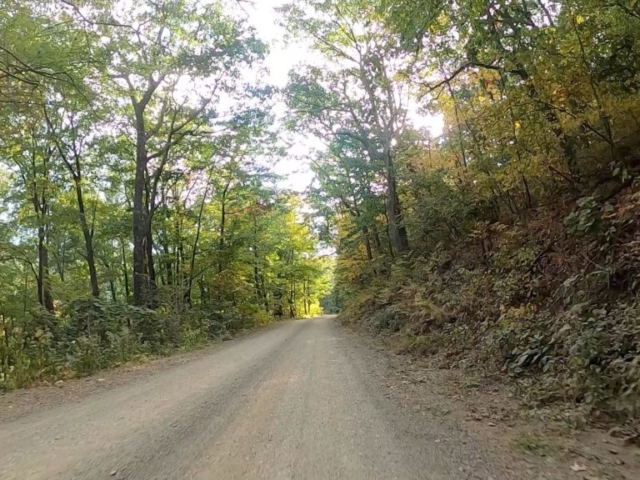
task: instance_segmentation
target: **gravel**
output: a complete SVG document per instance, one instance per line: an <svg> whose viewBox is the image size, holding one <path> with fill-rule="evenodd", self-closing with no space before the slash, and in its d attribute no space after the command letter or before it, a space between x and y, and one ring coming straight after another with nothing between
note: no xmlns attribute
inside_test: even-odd
<svg viewBox="0 0 640 480"><path fill-rule="evenodd" d="M33 479L217 479L322 479L369 480L560 479L564 477L517 457L490 440L473 439L453 416L436 414L427 408L432 401L442 403L442 399L422 394L420 398L397 400L404 395L402 381L391 373L387 355L366 346L352 333L334 324L333 318L286 322L224 345L128 371L101 373L98 377L3 396L0 403L0 457L0 479L28 480ZM48 397L43 391L58 391Z"/></svg>

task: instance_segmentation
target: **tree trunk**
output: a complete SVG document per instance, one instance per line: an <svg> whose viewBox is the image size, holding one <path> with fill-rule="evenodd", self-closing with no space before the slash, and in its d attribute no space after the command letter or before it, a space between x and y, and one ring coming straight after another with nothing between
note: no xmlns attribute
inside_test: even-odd
<svg viewBox="0 0 640 480"><path fill-rule="evenodd" d="M403 255L409 251L409 246L407 230L403 223L403 218L401 206L397 192L397 186L392 155L388 150L385 155L385 164L387 172L387 214L389 226L389 233L391 242L396 253Z"/></svg>
<svg viewBox="0 0 640 480"><path fill-rule="evenodd" d="M296 308L295 304L296 298L295 279L294 281L293 279L290 291L288 303L289 303L289 310L290 318L293 318L292 319L296 317Z"/></svg>
<svg viewBox="0 0 640 480"><path fill-rule="evenodd" d="M264 283L264 276L260 273L259 260L259 256L257 248L257 245L253 245L252 247L254 254L254 279L257 301L263 305L266 312L269 312L269 305Z"/></svg>
<svg viewBox="0 0 640 480"><path fill-rule="evenodd" d="M148 293L149 279L146 275L145 260L147 249L151 250L153 245L145 245L148 239L150 239L151 221L149 217L148 201L145 201L145 190L147 186L147 165L149 160L147 148L148 139L145 122L145 110L152 98L154 93L164 80L164 74L157 79L150 75L148 79L147 87L140 100L136 100L135 89L129 77L125 76L129 88L131 103L134 110L136 137L136 164L134 185L133 206L133 294L134 304L141 306L149 303L150 298L144 298ZM153 260L151 255L147 260Z"/></svg>
<svg viewBox="0 0 640 480"><path fill-rule="evenodd" d="M124 240L121 239L122 264L123 270L123 275L125 291L125 299L128 301L130 294L130 288L128 272L128 268L126 258L126 253Z"/></svg>
<svg viewBox="0 0 640 480"><path fill-rule="evenodd" d="M77 137L77 129L72 119L71 123L74 136L72 143L73 146L70 153L68 146L61 142L55 133L55 129L53 123L49 117L46 108L44 111L50 133L54 135L56 147L64 163L74 182L79 216L82 233L84 238L86 257L89 272L91 292L94 297L98 298L100 294L97 275L93 244L93 227L89 227L86 216L82 186L82 178L81 155L76 143ZM73 159L69 158L69 153L73 154Z"/></svg>
<svg viewBox="0 0 640 480"><path fill-rule="evenodd" d="M200 300L201 304L209 304L208 300L209 300L205 286L203 278L199 278L201 279L198 279L198 283L200 294Z"/></svg>
<svg viewBox="0 0 640 480"><path fill-rule="evenodd" d="M40 226L38 229L38 258L39 262L38 267L38 299L40 304L50 312L54 312L54 303L50 288L51 288L49 272L49 268L48 249L46 245L46 230L45 226Z"/></svg>
<svg viewBox="0 0 640 480"><path fill-rule="evenodd" d="M136 167L134 185L133 208L133 299L135 305L141 306L146 304L145 291L148 284L148 280L145 273L145 246L148 229L146 224L145 205L144 196L147 161L146 138L145 127L142 107L138 104L134 105L136 116Z"/></svg>
<svg viewBox="0 0 640 480"><path fill-rule="evenodd" d="M85 211L84 200L81 182L81 178L79 172L74 173L74 180L81 226L85 244L86 258L89 271L91 291L94 298L99 298L100 293L95 262L93 243L93 232L88 224ZM79 166L76 161L76 168L79 169Z"/></svg>
<svg viewBox="0 0 640 480"><path fill-rule="evenodd" d="M389 256L393 259L395 258L395 254L392 240L391 236L390 223L387 212L385 212L386 224L387 222L386 229L386 242Z"/></svg>
<svg viewBox="0 0 640 480"><path fill-rule="evenodd" d="M191 305L191 294L194 277L195 264L199 240L201 231L202 219L204 209L209 187L207 186L205 190L198 214L196 235L195 236L192 248L188 281L183 299L186 304Z"/></svg>
<svg viewBox="0 0 640 480"><path fill-rule="evenodd" d="M260 256L257 243L258 235L258 228L257 219L254 213L253 219L254 233L254 243L251 248L252 248L254 256L254 280L256 291L256 295L258 303L262 303L267 313L269 312L269 305L265 286L264 277L260 271Z"/></svg>
<svg viewBox="0 0 640 480"><path fill-rule="evenodd" d="M117 295L114 281L113 280L109 280L110 289L113 302L117 302Z"/></svg>
<svg viewBox="0 0 640 480"><path fill-rule="evenodd" d="M40 192L37 181L36 155L32 156L33 178L33 183L32 200L35 212L38 218L39 223L38 230L38 273L37 277L38 300L40 304L50 312L54 312L54 303L51 291L51 285L49 272L48 241L48 223L49 207L47 202L46 189L46 181L44 186ZM42 173L43 179L48 181L48 162L52 153L48 148L42 159Z"/></svg>
<svg viewBox="0 0 640 480"><path fill-rule="evenodd" d="M362 232L368 261L372 261L374 257L373 256L370 238L368 227L364 224L362 227Z"/></svg>
<svg viewBox="0 0 640 480"><path fill-rule="evenodd" d="M188 281L188 277L189 273L182 267L186 263L185 256L184 242L182 238L178 236L179 240L178 250L176 253L176 281L180 281L182 285L187 285Z"/></svg>
<svg viewBox="0 0 640 480"><path fill-rule="evenodd" d="M153 251L153 236L151 228L151 220L152 216L148 213L147 218L147 224L148 228L147 235L145 239L145 264L147 271L147 304L153 308L157 308L157 277L155 269L155 265Z"/></svg>
<svg viewBox="0 0 640 480"><path fill-rule="evenodd" d="M61 252L58 244L58 251L54 254L54 258L56 265L56 269L58 273L61 282L64 283L65 281L65 253L64 246L65 244L63 239L62 243L63 247Z"/></svg>
<svg viewBox="0 0 640 480"><path fill-rule="evenodd" d="M454 106L455 119L456 123L458 139L462 157L462 166L466 168L468 163L465 148L462 132L458 104L450 82L446 81L445 83L447 87L449 93ZM441 72L444 76L444 73L441 69Z"/></svg>
<svg viewBox="0 0 640 480"><path fill-rule="evenodd" d="M230 181L228 181L222 193L221 208L220 236L219 243L219 252L218 273L222 272L224 268L224 264L222 256L225 244L226 213L226 198L230 185Z"/></svg>
<svg viewBox="0 0 640 480"><path fill-rule="evenodd" d="M260 283L262 291L264 307L267 314L270 310L269 298L268 293L266 288L266 284L264 276L261 272L260 275Z"/></svg>
<svg viewBox="0 0 640 480"><path fill-rule="evenodd" d="M374 244L376 248L376 250L380 253L384 253L382 243L380 239L380 235L376 227L374 226L372 230L373 230L372 237L373 235Z"/></svg>

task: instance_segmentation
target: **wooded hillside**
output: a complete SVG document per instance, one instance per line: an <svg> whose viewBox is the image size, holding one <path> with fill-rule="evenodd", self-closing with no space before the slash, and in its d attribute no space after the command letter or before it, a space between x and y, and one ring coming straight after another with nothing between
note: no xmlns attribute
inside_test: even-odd
<svg viewBox="0 0 640 480"><path fill-rule="evenodd" d="M442 355L444 365L508 372L534 406L569 401L590 414L604 413L617 418L634 417L640 406L640 305L638 301L640 191L636 180L640 163L640 4L635 1L476 0L446 1L360 0L303 1L284 9L291 33L312 43L327 65L301 69L291 76L287 99L296 119L291 125L326 140L327 150L318 154L313 164L318 177L312 198L338 251L337 286L332 296L344 307L343 319L389 335L400 350ZM441 136L416 127L416 119L428 114L442 115L445 127Z"/></svg>

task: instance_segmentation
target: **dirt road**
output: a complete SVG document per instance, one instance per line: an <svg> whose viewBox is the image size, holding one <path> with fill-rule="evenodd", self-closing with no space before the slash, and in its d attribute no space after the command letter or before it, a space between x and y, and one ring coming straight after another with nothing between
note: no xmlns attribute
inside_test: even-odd
<svg viewBox="0 0 640 480"><path fill-rule="evenodd" d="M524 471L514 460L468 438L464 432L446 423L436 422L411 409L403 408L387 395L387 387L379 372L380 355L357 342L329 317L305 321L288 322L218 348L199 358L66 404L44 408L0 424L0 480L57 479L204 479L209 480L256 479L341 479L350 480L401 479L511 479L540 478L537 473Z"/></svg>

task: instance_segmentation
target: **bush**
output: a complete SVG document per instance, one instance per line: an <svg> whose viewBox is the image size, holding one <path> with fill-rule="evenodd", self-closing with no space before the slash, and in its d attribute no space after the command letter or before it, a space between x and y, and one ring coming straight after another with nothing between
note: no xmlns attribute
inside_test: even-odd
<svg viewBox="0 0 640 480"><path fill-rule="evenodd" d="M0 389L20 388L26 386L38 378L58 375L60 355L56 348L57 343L52 333L47 327L40 324L37 315L41 312L35 312L30 322L23 324L16 323L13 319L2 317L2 330L0 330L0 359L1 363L0 378Z"/></svg>
<svg viewBox="0 0 640 480"><path fill-rule="evenodd" d="M519 389L525 399L538 405L564 401L580 406L583 411L596 410L618 419L637 417L640 413L640 300L637 296L640 255L637 217L640 195L628 193L617 202L615 208L596 205L592 197L579 201L572 215L541 213L541 220L531 219L528 224L505 226L483 226L477 235L450 245L439 244L432 254L413 258L411 264L395 265L387 278L380 276L353 298L341 317L344 321L361 323L374 333L397 333L399 349L420 354L440 354L445 365L482 367L489 372L503 371ZM482 249L477 248L477 241L483 241Z"/></svg>
<svg viewBox="0 0 640 480"><path fill-rule="evenodd" d="M79 299L70 304L56 316L39 308L21 320L0 316L0 388L5 390L25 387L39 380L88 375L99 370L124 363L139 356L168 354L178 348L193 348L214 339L229 339L232 331L264 325L272 321L272 317L260 310L241 312L233 307L222 311L193 309L186 311L163 305L156 310L106 302L95 299Z"/></svg>
<svg viewBox="0 0 640 480"><path fill-rule="evenodd" d="M492 335L493 346L504 361L504 367L515 380L530 375L547 375L543 391L533 391L531 397L545 400L553 398L589 405L613 415L636 416L640 407L640 390L638 382L640 374L640 304L630 306L620 305L613 309L591 308L581 305L562 315L552 316L547 313L539 315L530 313L514 317L513 312Z"/></svg>
<svg viewBox="0 0 640 480"><path fill-rule="evenodd" d="M395 305L391 305L383 308L371 316L367 323L369 329L376 333L380 333L384 331L393 332L398 332L402 325L401 318L401 312L399 307Z"/></svg>

